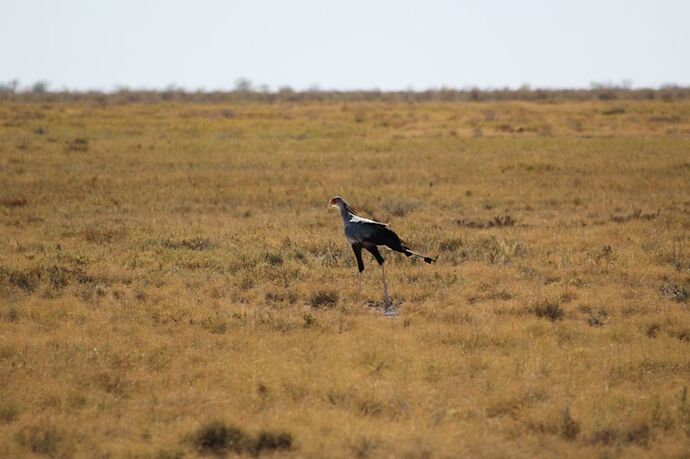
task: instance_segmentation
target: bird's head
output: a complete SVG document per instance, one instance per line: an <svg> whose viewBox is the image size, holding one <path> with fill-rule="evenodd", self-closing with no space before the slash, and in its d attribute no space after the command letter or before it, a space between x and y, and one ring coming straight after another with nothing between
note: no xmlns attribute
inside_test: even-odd
<svg viewBox="0 0 690 459"><path fill-rule="evenodd" d="M342 208L347 206L347 204L340 196L336 196L329 199L329 207L333 207Z"/></svg>

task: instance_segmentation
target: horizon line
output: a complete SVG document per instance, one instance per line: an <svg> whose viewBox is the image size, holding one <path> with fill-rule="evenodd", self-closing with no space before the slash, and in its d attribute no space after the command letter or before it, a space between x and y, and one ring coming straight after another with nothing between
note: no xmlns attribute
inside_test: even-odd
<svg viewBox="0 0 690 459"><path fill-rule="evenodd" d="M529 83L518 85L491 86L469 85L456 86L450 85L436 85L423 88L415 88L413 84L404 88L392 89L382 89L378 87L360 88L347 88L323 87L319 84L314 84L306 87L296 88L289 85L278 85L273 87L265 84L255 84L245 78L236 79L233 87L220 87L216 88L202 87L191 88L173 83L162 86L133 86L121 84L114 85L110 88L78 88L66 86L52 87L49 80L41 79L27 85L21 85L18 79L12 79L0 82L0 93L27 94L33 93L112 94L131 92L146 93L187 93L191 94L236 93L270 94L293 93L380 93L385 94L408 93L445 92L517 92L521 91L530 92L542 91L547 92L612 90L621 91L660 91L672 89L690 89L690 84L681 84L673 82L647 86L634 86L630 80L623 80L618 83L610 81L592 82L585 86L534 86Z"/></svg>

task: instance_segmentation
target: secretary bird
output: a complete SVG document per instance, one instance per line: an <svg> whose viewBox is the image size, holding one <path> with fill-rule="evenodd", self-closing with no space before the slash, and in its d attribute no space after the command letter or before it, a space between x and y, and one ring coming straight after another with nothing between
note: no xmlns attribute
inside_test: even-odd
<svg viewBox="0 0 690 459"><path fill-rule="evenodd" d="M362 291L362 280L364 268L362 253L363 248L370 252L381 267L384 295L384 303L386 307L391 306L391 301L388 292L384 266L385 261L378 249L378 245L384 245L395 251L403 253L408 257L413 256L421 258L427 263L433 263L435 259L412 251L398 235L388 228L387 224L378 222L358 216L347 203L339 195L329 199L329 206L338 208L343 221L345 237L351 245L357 261L360 277L359 288L360 296Z"/></svg>

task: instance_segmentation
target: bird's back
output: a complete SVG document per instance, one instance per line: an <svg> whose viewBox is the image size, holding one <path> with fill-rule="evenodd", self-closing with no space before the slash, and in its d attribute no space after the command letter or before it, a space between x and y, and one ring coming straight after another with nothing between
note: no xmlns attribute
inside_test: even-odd
<svg viewBox="0 0 690 459"><path fill-rule="evenodd" d="M399 237L383 223L360 217L353 214L351 218L345 220L345 235L350 243L396 246L402 243Z"/></svg>
<svg viewBox="0 0 690 459"><path fill-rule="evenodd" d="M347 238L350 243L360 243L365 242L372 237L378 232L386 228L386 224L363 218L351 213L349 213L344 219L344 231Z"/></svg>

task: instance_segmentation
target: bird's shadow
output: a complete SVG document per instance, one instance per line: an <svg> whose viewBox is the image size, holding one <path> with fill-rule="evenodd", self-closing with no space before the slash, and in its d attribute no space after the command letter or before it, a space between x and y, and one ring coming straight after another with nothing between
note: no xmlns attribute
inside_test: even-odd
<svg viewBox="0 0 690 459"><path fill-rule="evenodd" d="M394 300L387 304L382 301L367 301L366 306L371 309L383 314L389 318L397 318L400 314L399 307L401 306L402 302L398 300Z"/></svg>

